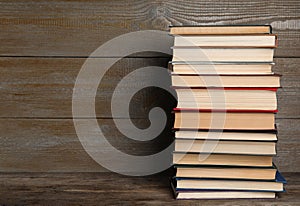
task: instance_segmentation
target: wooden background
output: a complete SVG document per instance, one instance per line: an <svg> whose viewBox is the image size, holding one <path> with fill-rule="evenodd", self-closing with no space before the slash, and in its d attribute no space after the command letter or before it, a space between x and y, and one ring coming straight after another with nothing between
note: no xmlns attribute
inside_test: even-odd
<svg viewBox="0 0 300 206"><path fill-rule="evenodd" d="M76 77L82 65L91 52L110 39L129 32L150 29L168 31L168 26L173 25L196 24L271 24L274 33L279 35L279 46L275 53L275 64L274 71L282 75L282 89L278 91L279 111L276 120L279 131L278 156L274 159L282 172L300 172L299 148L300 116L300 5L298 0L254 0L250 2L241 0L193 1L174 0L136 1L59 0L46 1L26 0L0 0L0 147L0 173L19 172L103 172L107 171L92 160L83 149L76 135L72 119L72 91ZM97 92L96 111L99 122L111 144L125 152L138 155L155 153L170 144L168 128L172 126L169 123L165 132L157 138L147 144L129 141L116 130L111 118L110 99L114 89L123 76L140 67L153 65L166 66L170 57L159 53L143 53L129 56L117 62L106 75ZM161 98L165 93L159 89L150 88L140 91L132 100L130 108L132 121L138 126L145 129L149 124L147 117L149 109L155 106L170 105L165 108L168 112L175 103L171 97ZM165 81L170 81L166 74ZM109 57L94 57L98 58L111 58Z"/></svg>

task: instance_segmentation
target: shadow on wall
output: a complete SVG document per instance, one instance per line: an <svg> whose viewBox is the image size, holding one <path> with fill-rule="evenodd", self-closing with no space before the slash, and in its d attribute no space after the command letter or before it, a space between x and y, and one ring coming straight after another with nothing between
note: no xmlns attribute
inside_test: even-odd
<svg viewBox="0 0 300 206"><path fill-rule="evenodd" d="M114 131L114 135L106 135L104 134L112 145L119 150L128 154L135 155L147 155L154 154L163 150L169 146L172 143L174 136L172 129L174 121L174 116L172 113L172 109L176 107L177 101L176 93L171 87L171 79L170 72L167 68L171 57L167 56L158 58L154 57L140 58L124 58L115 63L107 72L101 82L98 88L96 100L96 114L100 116L103 111L107 112L108 116L112 116L111 106L111 102L115 89L123 78L129 74L145 67L153 67L153 71L138 73L135 77L133 81L127 81L126 87L123 87L121 91L124 98L130 95L133 97L130 99L129 108L126 107L122 99L118 104L120 110L128 110L131 121L136 127L143 130L150 126L149 114L152 109L158 107L164 110L167 117L165 127L161 133L156 137L149 141L137 141L127 137L120 132L114 123L113 119L109 120L114 128L110 128L107 132ZM171 90L167 91L161 88L159 88L160 84L156 86L151 86L143 87L146 85L154 85L160 82ZM162 72L152 72L158 67L164 68ZM120 65L124 65L122 71L120 71ZM137 90L137 93L131 94L131 92ZM99 125L101 125L101 120L98 120ZM103 94L105 94L105 98L103 102ZM125 118L121 116L120 118Z"/></svg>

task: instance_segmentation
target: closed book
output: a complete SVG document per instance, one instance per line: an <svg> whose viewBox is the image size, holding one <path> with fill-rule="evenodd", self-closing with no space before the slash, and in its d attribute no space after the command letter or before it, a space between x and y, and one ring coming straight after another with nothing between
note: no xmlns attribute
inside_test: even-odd
<svg viewBox="0 0 300 206"><path fill-rule="evenodd" d="M179 75L194 74L200 75L207 74L235 74L233 75L242 74L273 74L272 69L273 62L262 63L252 62L253 63L245 62L187 62L170 62L169 65L169 69L175 73Z"/></svg>
<svg viewBox="0 0 300 206"><path fill-rule="evenodd" d="M174 38L174 46L176 47L187 46L193 47L191 46L206 47L214 46L217 47L268 47L268 48L277 46L277 36L274 34L267 34L245 35L224 35L220 34L218 35L175 35Z"/></svg>
<svg viewBox="0 0 300 206"><path fill-rule="evenodd" d="M191 87L189 88L198 87L255 87L253 88L266 87L276 88L280 87L280 75L276 74L247 75L221 74L223 75L215 74L211 74L201 75L195 74L183 75L179 75L173 72L171 77L172 81L172 86L177 87Z"/></svg>
<svg viewBox="0 0 300 206"><path fill-rule="evenodd" d="M175 151L180 152L206 153L221 154L238 154L261 155L276 155L276 142L265 142L259 141L261 142L251 141L239 141L217 140L201 140L183 139L175 138Z"/></svg>
<svg viewBox="0 0 300 206"><path fill-rule="evenodd" d="M287 182L277 170L275 180L269 180L271 181L263 180L239 180L221 179L215 180L217 179L197 178L176 178L177 186L176 188L180 189L203 190L233 190L256 191L260 191L279 192L283 192L284 190L284 184Z"/></svg>
<svg viewBox="0 0 300 206"><path fill-rule="evenodd" d="M262 155L249 155L227 154L208 154L190 153L186 153L174 152L173 155L173 164L182 165L195 165L227 166L238 166L259 167L270 167L273 165L272 162L272 156Z"/></svg>
<svg viewBox="0 0 300 206"><path fill-rule="evenodd" d="M277 170L275 166L262 168L254 167L244 167L222 166L205 166L183 165L175 165L176 175L176 177L197 178L221 179L242 179L265 180L275 180Z"/></svg>
<svg viewBox="0 0 300 206"><path fill-rule="evenodd" d="M184 61L188 63L190 61L207 61L211 62L215 61L228 62L273 62L274 48L224 48L226 47L219 48L215 48L209 47L211 48L191 47L173 47L173 57L172 61Z"/></svg>
<svg viewBox="0 0 300 206"><path fill-rule="evenodd" d="M170 34L187 35L205 35L210 34L208 35L221 34L268 34L272 33L272 27L269 25L229 25L231 26L225 25L187 25L183 26L171 26L170 29Z"/></svg>
<svg viewBox="0 0 300 206"><path fill-rule="evenodd" d="M278 110L213 110L195 109L175 108L175 117L174 128L193 129L217 129L256 130L270 130L275 129L275 117L274 113Z"/></svg>
<svg viewBox="0 0 300 206"><path fill-rule="evenodd" d="M224 191L216 190L198 190L178 189L176 187L176 183L177 182L172 179L170 181L172 191L175 198L176 199L180 200L191 199L235 199L256 198L273 198L277 197L275 192L270 192L250 191L233 191L228 190Z"/></svg>
<svg viewBox="0 0 300 206"><path fill-rule="evenodd" d="M255 199L259 199L263 198L266 199L273 198L277 197L275 192L255 192L249 191L251 192L243 191L193 191L181 190L177 190L175 194L175 198L178 200L191 199L249 199L247 198Z"/></svg>
<svg viewBox="0 0 300 206"><path fill-rule="evenodd" d="M212 88L198 87L200 88L174 87L177 94L178 103L177 106L179 108L198 109L196 108L207 109L224 109L228 110L232 109L249 110L277 110L277 99L276 94L277 88L271 88L239 87Z"/></svg>
<svg viewBox="0 0 300 206"><path fill-rule="evenodd" d="M249 141L257 141L270 142L277 141L277 136L276 131L261 132L253 131L207 131L187 130L178 130L180 131L175 131L175 138L183 139L200 140L228 140Z"/></svg>

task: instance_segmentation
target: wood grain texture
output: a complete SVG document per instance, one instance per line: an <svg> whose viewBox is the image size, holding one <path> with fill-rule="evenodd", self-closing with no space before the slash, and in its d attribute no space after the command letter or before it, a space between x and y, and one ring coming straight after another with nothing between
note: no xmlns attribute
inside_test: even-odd
<svg viewBox="0 0 300 206"><path fill-rule="evenodd" d="M171 175L167 173L145 177L129 177L108 173L51 173L0 173L0 205L46 205L54 203L57 205L147 205L205 205L209 206L222 205L228 206L235 205L265 206L278 205L299 205L300 186L299 173L283 173L289 183L286 186L287 192L279 194L279 198L273 199L240 199L236 200L232 199L222 200L180 200L176 201L173 197L169 186L168 177Z"/></svg>
<svg viewBox="0 0 300 206"><path fill-rule="evenodd" d="M89 157L81 145L79 140L76 134L72 120L64 119L0 119L0 172L101 172L106 171ZM139 142L129 139L118 131L112 119L100 119L99 122L100 127L105 137L114 147L123 152L134 155L148 155L156 153L166 148L172 141L173 134L171 133L172 121L169 121L164 131L156 138L150 141L144 142ZM300 130L298 126L300 122L299 119L277 119L279 134L279 140L277 148L278 156L274 159L281 171L290 172L300 170L300 163L299 158L300 145L298 139ZM140 128L148 128L149 122L145 120L134 120L135 125ZM87 137L101 138L95 131L87 131ZM101 150L107 150L104 146Z"/></svg>
<svg viewBox="0 0 300 206"><path fill-rule="evenodd" d="M0 58L0 102L0 117L12 117L16 118L20 117L43 118L72 118L72 97L74 84L77 76L83 64L86 59L82 58ZM96 113L99 118L104 118L111 117L111 101L113 92L120 81L131 72L143 67L150 66L156 66L167 67L168 58L126 58L119 61L106 73L99 86L96 98ZM274 68L275 72L283 75L281 81L282 87L278 92L278 104L279 112L276 118L300 118L300 112L299 104L300 94L300 58L275 58L276 64ZM155 106L159 106L163 107L168 111L175 107L176 103L172 95L164 96L168 93L159 88L148 88L140 90L132 99L129 109L132 118L148 118L148 114L150 109ZM137 80L127 83L125 88L122 89L122 95L129 96L134 88L138 88L144 84L154 82L157 78L161 78L162 82L171 86L171 79L167 70L166 70L163 76L158 76L152 73L141 73ZM84 98L78 100L82 105L87 101L85 97L89 97L90 93L84 90L82 93ZM101 65L102 59L95 58L93 61L96 65ZM120 101L119 109L129 110L122 105L122 101Z"/></svg>
<svg viewBox="0 0 300 206"><path fill-rule="evenodd" d="M0 59L1 99L2 103L0 107L1 117L31 117L68 118L72 117L72 100L73 88L78 74L85 59L69 58L65 59L55 58L16 58L6 58ZM113 93L118 84L125 76L139 68L150 66L156 66L167 67L168 58L127 58L119 61L106 73L99 86L96 97L96 112L98 117L111 117L111 101ZM159 89L152 88L146 88L140 90L131 100L131 108L124 108L122 103L119 99L120 106L119 109L131 110L132 117L148 117L147 110L157 103L157 97L165 93ZM158 77L149 73L141 73L137 81L132 81L127 83L125 88L122 88L121 95L128 96L132 94L133 89L141 87L143 83L147 82L150 84ZM82 105L87 102L86 98L92 95L89 90L82 90L82 98L78 100ZM165 83L171 85L171 80L166 68L163 79ZM94 65L101 65L102 59L93 59ZM160 102L161 106L168 106L173 107L170 103ZM89 85L89 82L84 83Z"/></svg>
<svg viewBox="0 0 300 206"><path fill-rule="evenodd" d="M87 56L94 50L102 44L115 37L128 32L151 29L167 31L170 25L216 24L220 25L233 24L272 24L274 33L279 34L279 47L276 51L275 57L300 57L300 37L299 33L300 27L300 3L296 0L275 0L271 1L265 0L254 0L247 4L242 0L235 1L227 0L210 1L202 0L187 2L182 0L132 1L111 1L107 0L103 1L92 0L84 1L68 1L64 0L44 1L27 1L21 0L15 1L1 0L0 22L1 28L0 37L1 41L0 55L5 56Z"/></svg>
<svg viewBox="0 0 300 206"><path fill-rule="evenodd" d="M102 167L92 160L84 150L76 134L72 120L64 119L55 119L51 120L47 119L8 119L4 120L0 120L1 124L0 145L0 171L4 171L35 172L39 171L50 172L95 171L105 171ZM125 153L133 155L148 155L156 153L166 148L171 143L173 135L171 131L172 125L171 121L168 122L166 127L158 137L150 141L136 141L128 138L121 133L116 127L113 119L100 119L98 122L104 136L102 137L95 132L95 130L89 131L85 134L91 139L94 138L106 138L113 147ZM140 128L147 128L150 121L137 119L133 121L136 126ZM95 148L105 151L109 151L107 147ZM89 120L82 120L82 124L89 124ZM110 158L111 154L102 158ZM125 165L124 169L131 169ZM121 121L126 124L125 120Z"/></svg>

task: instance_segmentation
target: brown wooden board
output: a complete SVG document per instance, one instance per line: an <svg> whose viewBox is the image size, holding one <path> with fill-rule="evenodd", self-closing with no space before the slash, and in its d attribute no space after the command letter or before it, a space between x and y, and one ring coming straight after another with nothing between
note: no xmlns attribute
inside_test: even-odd
<svg viewBox="0 0 300 206"><path fill-rule="evenodd" d="M108 0L102 1L93 0L83 1L33 1L17 0L19 1L1 0L0 22L1 28L0 37L1 41L0 56L87 56L98 47L109 40L122 34L134 31L154 29L168 31L170 25L193 25L202 24L233 25L241 24L246 25L270 24L273 28L273 33L278 34L279 44L275 57L300 57L299 25L300 17L298 0L288 0L284 1L278 0L271 1L265 0L255 0L247 4L243 0L235 1L228 0L208 1L203 0L189 2L176 0L140 1L112 1Z"/></svg>
<svg viewBox="0 0 300 206"><path fill-rule="evenodd" d="M101 172L106 171L94 161L84 150L75 132L72 119L0 119L0 172L97 172ZM112 119L100 119L98 122L105 137L114 147L123 152L134 155L148 155L156 153L166 148L172 141L174 135L170 132L172 125L171 121L167 124L166 129L156 138L147 142L139 142L129 139L118 131ZM299 171L300 167L299 157L300 145L298 140L300 119L277 119L279 133L278 138L279 138L277 150L278 154L275 160L280 170L289 172L294 171ZM150 121L139 119L134 120L136 127L143 128L147 128ZM95 137L99 138L95 132L91 131L87 131L90 137ZM107 148L104 147L99 149L105 150Z"/></svg>
<svg viewBox="0 0 300 206"><path fill-rule="evenodd" d="M83 64L86 59L82 58L0 58L0 79L1 85L0 102L0 117L6 117L57 118L68 118L72 117L72 97L74 84L77 76ZM97 117L102 118L111 117L111 103L112 95L118 83L129 73L139 68L149 66L157 66L166 67L169 59L167 58L125 58L114 64L105 75L99 86L96 98L96 109ZM278 92L278 107L279 111L277 118L300 118L300 109L298 105L300 104L300 71L299 66L300 62L300 58L276 58L275 61L274 71L283 75L281 79L282 88ZM160 106L169 111L177 105L174 98L161 89L155 88L145 88L136 93L132 99L130 105L130 113L132 118L147 118L149 110L155 106ZM145 81L150 83L157 78L161 78L165 84L171 85L171 78L166 68L163 78L146 73L141 73L140 80L128 83L122 90L122 95L127 96L131 94L132 88L138 88ZM94 64L100 64L101 59L93 59ZM83 96L89 97L89 91L83 91ZM87 101L83 98L79 100L82 105ZM119 109L128 109L124 107L121 101Z"/></svg>

